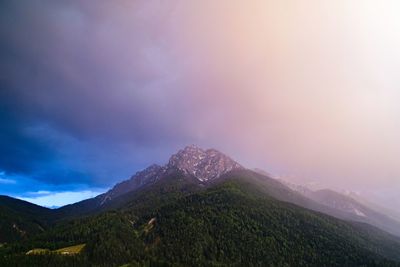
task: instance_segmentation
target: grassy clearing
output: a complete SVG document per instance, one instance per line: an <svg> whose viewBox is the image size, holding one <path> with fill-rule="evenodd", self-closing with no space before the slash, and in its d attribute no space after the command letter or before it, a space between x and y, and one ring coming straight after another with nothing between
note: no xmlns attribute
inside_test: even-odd
<svg viewBox="0 0 400 267"><path fill-rule="evenodd" d="M48 249L44 249L40 248L33 249L27 252L26 255L34 255L51 253L55 253L65 255L73 255L81 253L86 244L77 244L79 245L71 246L55 250L52 251Z"/></svg>
<svg viewBox="0 0 400 267"><path fill-rule="evenodd" d="M25 254L28 255L34 255L45 254L50 253L52 252L48 249L37 248L35 249L30 250Z"/></svg>
<svg viewBox="0 0 400 267"><path fill-rule="evenodd" d="M64 255L68 255L77 254L81 252L85 246L87 244L81 244L73 246L72 246L59 249L54 251L55 253L59 253Z"/></svg>

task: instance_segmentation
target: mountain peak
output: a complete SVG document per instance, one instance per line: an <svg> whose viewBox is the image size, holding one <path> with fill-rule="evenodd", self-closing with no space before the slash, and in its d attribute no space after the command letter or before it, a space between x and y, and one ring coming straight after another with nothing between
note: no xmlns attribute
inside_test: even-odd
<svg viewBox="0 0 400 267"><path fill-rule="evenodd" d="M215 149L209 149L205 150L194 145L190 145L180 150L175 154L171 156L167 165L168 168L174 167L181 170L185 173L191 175L195 177L202 182L210 180L217 178L226 173L232 170L237 169L243 169L243 167L229 157Z"/></svg>
<svg viewBox="0 0 400 267"><path fill-rule="evenodd" d="M209 149L205 150L195 145L189 145L179 151L170 157L168 164L161 166L154 164L141 171L139 171L128 180L123 181L117 184L110 190L102 195L98 196L101 200L100 206L112 199L119 196L147 185L152 184L163 178L166 173L170 170L178 169L187 175L191 175L200 181L204 182L215 179L232 170L239 169L244 169L242 166L227 156L215 149Z"/></svg>

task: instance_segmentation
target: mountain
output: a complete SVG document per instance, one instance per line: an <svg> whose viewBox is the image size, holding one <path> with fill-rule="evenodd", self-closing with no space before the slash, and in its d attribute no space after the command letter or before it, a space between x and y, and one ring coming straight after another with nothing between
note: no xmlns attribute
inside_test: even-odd
<svg viewBox="0 0 400 267"><path fill-rule="evenodd" d="M164 166L152 165L144 170L135 174L135 175L128 180L118 184L112 189L103 195L102 198L101 205L123 194L155 182L161 178L170 170L173 169L181 170L184 174L192 176L196 178L201 182L207 182L217 178L232 170L244 168L230 158L214 149L205 150L193 145L186 147L170 157L168 164Z"/></svg>
<svg viewBox="0 0 400 267"><path fill-rule="evenodd" d="M310 199L270 177L246 169L225 155L215 150L204 150L190 145L172 156L165 166L153 165L116 186L109 191L95 198L54 210L45 209L50 225L41 232L19 241L0 246L0 266L118 266L129 264L124 266L213 266L400 266L400 239L377 228L361 222L342 220L328 215L321 211L342 212ZM67 257L56 253L31 255L32 251L55 251L59 249L78 245L84 248L81 253Z"/></svg>
<svg viewBox="0 0 400 267"><path fill-rule="evenodd" d="M52 214L51 210L25 201L5 196L0 196L0 243L20 240L28 238L33 235L44 231L48 224L48 217Z"/></svg>
<svg viewBox="0 0 400 267"><path fill-rule="evenodd" d="M202 187L209 185L218 180L226 174L232 171L246 170L245 168L224 154L214 149L209 149L205 150L193 145L184 148L171 156L167 164L163 166L152 165L142 171L138 172L129 179L117 184L109 191L94 198L85 200L71 205L68 205L56 210L57 218L73 218L79 216L96 213L108 210L122 207L130 200L129 196L134 195L137 191L142 190L158 181L162 180L172 172L180 172L188 178L192 179L193 183ZM263 187L267 193L279 200L293 203L302 207L329 214L338 218L345 219L358 219L342 211L320 204L296 191L291 189L279 182L263 174ZM248 176L254 176L255 172L249 172Z"/></svg>
<svg viewBox="0 0 400 267"><path fill-rule="evenodd" d="M395 235L400 236L400 222L394 218L390 217L383 213L372 208L348 195L342 194L330 189L312 190L305 186L295 184L280 180L284 184L293 190L314 201L327 207L343 212L342 214L346 214L349 215L341 218L368 223L380 228ZM330 214L327 210L326 213Z"/></svg>
<svg viewBox="0 0 400 267"><path fill-rule="evenodd" d="M378 204L378 200L375 200L375 197L373 197L349 191L346 191L341 193L352 198L367 207L368 207L373 210L378 211L395 220L400 222L400 212L391 208L388 207L383 204Z"/></svg>
<svg viewBox="0 0 400 267"><path fill-rule="evenodd" d="M196 187L195 181L179 170L171 171L167 176L130 196L130 201L118 209L57 224L51 229L31 239L12 248L17 253L0 260L0 266L12 266L22 262L28 266L119 266L130 263L134 266L169 266L174 264L181 266L357 266L400 266L400 243L399 239L368 225L344 221L285 202L279 201L267 193L263 180L267 178L247 170L230 171L204 188ZM23 256L19 254L36 248L56 249L77 244L86 244L83 254L74 256L49 255Z"/></svg>
<svg viewBox="0 0 400 267"><path fill-rule="evenodd" d="M400 222L370 208L365 205L350 197L328 189L315 191L310 197L314 200L328 206L357 215L359 220L376 226L389 232L400 236Z"/></svg>
<svg viewBox="0 0 400 267"><path fill-rule="evenodd" d="M198 184L205 184L215 179L232 170L244 169L241 165L222 153L214 149L210 149L204 150L194 145L190 145L180 150L175 154L171 156L167 164L163 166L154 164L143 170L138 172L129 179L115 185L111 190L92 199L85 200L74 204L62 207L57 211L64 216L80 214L80 215L108 208L108 206L113 206L112 201L129 192L133 192L152 184L166 176L170 172L176 170L182 171L186 175L195 179Z"/></svg>

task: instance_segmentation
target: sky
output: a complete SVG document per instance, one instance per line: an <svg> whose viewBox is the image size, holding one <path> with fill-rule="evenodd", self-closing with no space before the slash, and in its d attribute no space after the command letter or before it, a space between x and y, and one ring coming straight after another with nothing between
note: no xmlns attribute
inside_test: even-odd
<svg viewBox="0 0 400 267"><path fill-rule="evenodd" d="M261 168L274 175L298 183L311 183L330 188L359 192L393 208L400 208L400 77L397 73L400 69L400 3L396 0L360 0L250 1L222 0L186 1L182 0L110 1L9 1L0 1L0 193L18 197L44 206L59 206L99 194L152 163L164 164L171 154L187 144L219 149L249 168Z"/></svg>

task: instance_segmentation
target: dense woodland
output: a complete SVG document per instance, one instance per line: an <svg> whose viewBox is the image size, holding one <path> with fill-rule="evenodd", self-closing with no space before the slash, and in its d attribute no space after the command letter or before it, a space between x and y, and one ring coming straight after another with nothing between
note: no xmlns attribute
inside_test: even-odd
<svg viewBox="0 0 400 267"><path fill-rule="evenodd" d="M400 240L368 225L346 222L284 202L278 201L261 190L256 181L237 175L206 188L197 188L187 179L176 173L163 181L137 193L125 196L118 201L124 205L106 211L77 218L44 223L38 220L46 229L40 232L34 232L18 241L9 242L0 248L0 266L172 266L400 266ZM51 250L82 243L87 244L81 254L71 255L63 255L52 253L37 255L25 255L27 251L36 248L46 248Z"/></svg>

